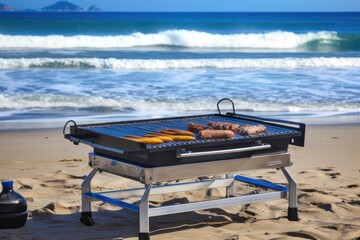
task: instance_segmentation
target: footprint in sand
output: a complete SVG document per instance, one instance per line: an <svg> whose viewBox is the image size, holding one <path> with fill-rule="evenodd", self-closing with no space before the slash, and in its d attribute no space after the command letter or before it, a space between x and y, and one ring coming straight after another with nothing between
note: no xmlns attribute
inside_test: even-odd
<svg viewBox="0 0 360 240"><path fill-rule="evenodd" d="M239 236L232 236L229 238L224 239L226 240L239 240L240 239Z"/></svg>
<svg viewBox="0 0 360 240"><path fill-rule="evenodd" d="M346 202L352 205L360 206L360 201L359 200L356 200L352 201Z"/></svg>
<svg viewBox="0 0 360 240"><path fill-rule="evenodd" d="M337 173L332 173L326 174L329 176L333 179L337 178L342 175L340 174L342 173L335 172Z"/></svg>
<svg viewBox="0 0 360 240"><path fill-rule="evenodd" d="M311 193L316 192L321 192L316 189L308 188L310 189L304 188L302 189L298 189L301 190L303 192Z"/></svg>
<svg viewBox="0 0 360 240"><path fill-rule="evenodd" d="M324 204L323 204L316 206L319 208L324 209L322 210L333 212L332 207L332 205L328 203Z"/></svg>
<svg viewBox="0 0 360 240"><path fill-rule="evenodd" d="M335 194L331 192L325 191L321 191L313 189L300 189L302 193L299 194L298 199L300 203L309 203L313 205L318 206L322 205L325 203L332 203L341 202L341 198Z"/></svg>
<svg viewBox="0 0 360 240"><path fill-rule="evenodd" d="M302 231L300 232L287 232L286 234L291 237L302 238L304 239L317 240L317 238L313 236L308 233L302 232Z"/></svg>
<svg viewBox="0 0 360 240"><path fill-rule="evenodd" d="M328 167L326 168L319 168L320 171L325 172L325 174L329 176L333 179L337 178L342 175L340 174L342 173L337 172L333 172L332 171L336 171L334 169L334 167ZM331 172L332 172L333 173L329 173Z"/></svg>
<svg viewBox="0 0 360 240"><path fill-rule="evenodd" d="M46 205L44 208L49 210L55 213L59 213L61 214L68 213L72 213L77 212L80 208L80 206L76 205L70 205L70 204L58 201L54 202L52 202Z"/></svg>
<svg viewBox="0 0 360 240"><path fill-rule="evenodd" d="M326 168L320 168L319 170L326 172L334 171L333 167L330 167Z"/></svg>
<svg viewBox="0 0 360 240"><path fill-rule="evenodd" d="M24 190L22 189L33 189L33 187L29 185L20 183L21 185L22 186L18 189Z"/></svg>

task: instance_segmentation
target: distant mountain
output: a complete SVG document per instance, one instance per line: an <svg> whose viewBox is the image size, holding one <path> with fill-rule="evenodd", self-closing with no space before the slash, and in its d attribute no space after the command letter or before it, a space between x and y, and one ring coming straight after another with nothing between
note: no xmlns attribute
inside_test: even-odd
<svg viewBox="0 0 360 240"><path fill-rule="evenodd" d="M15 11L34 12L40 11L47 12L83 12L87 11L85 10L81 7L67 1L59 1L53 4L42 8L38 10L39 9L31 9L15 10L12 6L0 3L0 12L11 12ZM102 11L98 6L92 5L87 10L89 12L100 12Z"/></svg>
<svg viewBox="0 0 360 240"><path fill-rule="evenodd" d="M94 5L93 5L89 7L88 10L90 12L101 12L102 10L98 7Z"/></svg>
<svg viewBox="0 0 360 240"><path fill-rule="evenodd" d="M66 1L58 1L56 3L40 9L42 10L40 11L51 12L82 12L85 10L79 6Z"/></svg>
<svg viewBox="0 0 360 240"><path fill-rule="evenodd" d="M10 12L14 11L14 10L10 5L2 4L0 2L0 12Z"/></svg>

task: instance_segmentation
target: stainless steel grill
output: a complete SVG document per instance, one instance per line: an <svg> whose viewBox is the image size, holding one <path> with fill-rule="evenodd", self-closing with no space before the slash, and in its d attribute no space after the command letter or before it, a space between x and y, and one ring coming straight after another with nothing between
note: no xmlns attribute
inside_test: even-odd
<svg viewBox="0 0 360 240"><path fill-rule="evenodd" d="M91 212L91 201L101 201L139 212L139 220L140 226L139 239L150 239L149 230L149 218L155 216L231 205L248 203L289 197L288 220L298 220L297 209L297 196L296 183L284 167L292 165L288 151L289 144L304 146L305 130L305 125L301 123L236 114L234 109L232 113L222 114L219 108L220 99L218 106L219 114L213 114L134 121L82 125L78 125L73 121L69 134L65 134L66 124L64 130L65 137L76 144L81 143L92 146L94 151L89 154L89 165L94 169L82 183L82 216L81 221L86 225L94 224ZM156 144L146 144L124 138L128 135L136 135L140 136L168 128L186 130L189 122L194 122L205 125L209 122L225 122L250 125L259 124L266 126L267 132L253 135L243 135L236 133L233 138L196 139L192 141L178 141ZM215 187L226 187L226 195L223 199L153 208L149 206L149 195L154 194L161 194L171 192L212 188ZM144 184L145 188L95 193L91 191L90 182L98 171L104 171L116 175L136 180ZM238 175L237 173L244 170L260 169L271 168L281 169L289 183L288 187L253 179ZM270 189L274 192L254 194L247 196L236 196L234 185L238 181ZM158 186L156 184L171 180L175 180L225 174L226 178L183 184ZM139 205L126 203L122 198L141 197Z"/></svg>

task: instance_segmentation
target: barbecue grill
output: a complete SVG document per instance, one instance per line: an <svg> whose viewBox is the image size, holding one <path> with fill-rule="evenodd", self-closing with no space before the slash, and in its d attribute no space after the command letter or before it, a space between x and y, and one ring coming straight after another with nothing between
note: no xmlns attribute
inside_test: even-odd
<svg viewBox="0 0 360 240"><path fill-rule="evenodd" d="M284 167L292 165L288 145L304 146L305 130L305 124L281 120L256 117L247 115L237 114L233 102L229 99L222 99L217 104L218 114L212 114L155 119L79 125L71 120L64 127L64 136L75 144L83 143L93 147L93 152L89 153L89 165L93 170L82 183L82 213L81 222L89 226L94 224L91 209L91 201L103 201L124 208L139 212L139 240L150 239L149 230L149 218L162 215L240 204L283 198L289 198L288 219L292 221L298 220L297 203L297 188L294 180ZM253 125L262 124L267 128L266 132L250 135L237 134L232 138L220 138L202 139L198 138L188 141L174 141L157 144L146 144L125 137L129 135L143 136L149 132L155 132L165 129L181 129L186 130L189 122L193 122L205 125L210 122L222 122ZM149 195L155 194L213 188L215 187L226 187L226 196L220 199L168 206L154 207L149 207ZM90 184L97 171L103 171L138 181L144 184L144 188L138 189L117 190L108 192L92 192ZM235 174L241 171L262 168L272 168L281 169L288 182L288 187L242 176ZM249 195L236 196L234 185L238 181L272 190L272 192L261 193ZM227 177L189 183L163 184L168 181L202 177L212 175L223 175ZM231 101L233 111L225 114L221 114L220 105L221 101ZM122 200L131 197L142 197L139 204L131 204ZM69 134L65 134L66 126L71 123Z"/></svg>

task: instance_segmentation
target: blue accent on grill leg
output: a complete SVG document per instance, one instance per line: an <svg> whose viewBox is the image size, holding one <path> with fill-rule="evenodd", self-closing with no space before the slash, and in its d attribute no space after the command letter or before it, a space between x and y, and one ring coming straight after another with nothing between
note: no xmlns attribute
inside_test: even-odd
<svg viewBox="0 0 360 240"><path fill-rule="evenodd" d="M104 202L107 203L120 207L125 208L129 210L138 212L139 211L139 207L136 205L132 204L116 199L111 198L100 194L94 193L85 193L83 194L94 199L96 199Z"/></svg>
<svg viewBox="0 0 360 240"><path fill-rule="evenodd" d="M250 178L238 175L233 178L238 181L239 181L263 187L268 188L279 191L288 191L288 188L283 186L272 183Z"/></svg>

